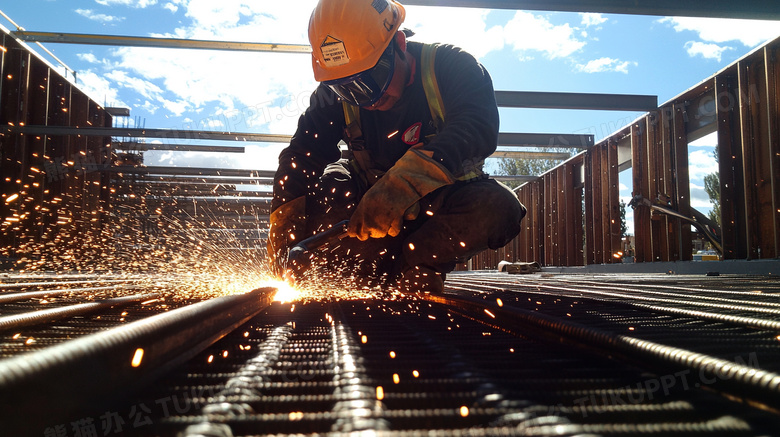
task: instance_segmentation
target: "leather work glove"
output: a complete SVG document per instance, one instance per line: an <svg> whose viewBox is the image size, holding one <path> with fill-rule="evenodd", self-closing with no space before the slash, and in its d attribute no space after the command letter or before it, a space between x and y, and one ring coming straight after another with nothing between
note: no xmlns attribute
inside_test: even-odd
<svg viewBox="0 0 780 437"><path fill-rule="evenodd" d="M281 278L285 274L287 258L289 248L298 242L303 239L305 230L305 211L306 197L302 196L282 205L270 214L270 223L267 242L267 252L269 259L269 265L273 273Z"/></svg>
<svg viewBox="0 0 780 437"><path fill-rule="evenodd" d="M349 222L348 235L364 241L370 238L381 238L387 236L396 236L400 233L405 213L427 194L441 187L455 182L453 175L444 167L432 159L433 152L420 150L420 145L411 148L368 190L357 206Z"/></svg>

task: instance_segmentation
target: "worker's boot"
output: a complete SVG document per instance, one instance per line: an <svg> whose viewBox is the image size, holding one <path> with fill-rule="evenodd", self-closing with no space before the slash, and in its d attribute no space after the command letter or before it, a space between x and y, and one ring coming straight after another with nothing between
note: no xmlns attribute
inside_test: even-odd
<svg viewBox="0 0 780 437"><path fill-rule="evenodd" d="M399 291L406 293L421 293L442 294L444 290L444 282L446 275L424 266L418 266L404 272L401 276L396 285Z"/></svg>

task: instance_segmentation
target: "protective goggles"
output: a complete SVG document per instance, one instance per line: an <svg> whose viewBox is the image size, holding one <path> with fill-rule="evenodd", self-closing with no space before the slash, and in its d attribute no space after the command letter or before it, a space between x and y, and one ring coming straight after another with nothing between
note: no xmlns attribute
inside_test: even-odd
<svg viewBox="0 0 780 437"><path fill-rule="evenodd" d="M383 53L375 66L369 69L348 77L322 82L328 86L338 95L343 99L352 104L359 106L370 106L377 102L386 91L393 78L395 60L394 49L395 44L391 42Z"/></svg>

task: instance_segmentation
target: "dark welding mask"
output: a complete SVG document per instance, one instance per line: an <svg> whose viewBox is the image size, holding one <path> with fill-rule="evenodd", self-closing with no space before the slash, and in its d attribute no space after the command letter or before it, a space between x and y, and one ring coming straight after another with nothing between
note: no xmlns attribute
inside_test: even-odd
<svg viewBox="0 0 780 437"><path fill-rule="evenodd" d="M395 67L395 62L394 43L391 41L374 67L359 73L343 78L326 81L322 82L332 89L335 93L348 102L354 105L361 106L370 106L377 102L385 92L392 80Z"/></svg>

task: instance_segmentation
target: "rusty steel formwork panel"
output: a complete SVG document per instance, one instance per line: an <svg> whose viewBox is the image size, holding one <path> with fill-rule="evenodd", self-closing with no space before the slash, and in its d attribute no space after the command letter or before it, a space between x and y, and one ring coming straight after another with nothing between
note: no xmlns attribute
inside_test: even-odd
<svg viewBox="0 0 780 437"><path fill-rule="evenodd" d="M584 210L578 212L584 218L585 264L612 263L612 257L620 248L620 217L619 213L617 144L625 140L631 146L632 194L676 211L683 216L692 217L688 154L688 142L715 132L717 139L720 188L721 234L724 259L768 259L780 257L780 39L776 39L600 142L576 157L582 161ZM579 265L580 259L569 252L582 239L567 226L575 222L568 208L564 210L561 205L572 205L578 194L567 179L567 162L542 175L538 182L522 186L516 191L521 201L542 209L526 217L524 230L515 242L518 261L541 261L546 265L567 266ZM638 207L634 212L635 262L672 261L692 260L692 231L689 223L674 216L652 212L650 208ZM538 246L531 236L538 236Z"/></svg>
<svg viewBox="0 0 780 437"><path fill-rule="evenodd" d="M630 127L630 133L632 156L632 176L633 194L642 196L644 198L651 198L650 194L649 155L647 128L649 116L639 120ZM654 260L652 246L652 231L651 212L649 208L636 208L634 212L635 234L635 262L642 262Z"/></svg>
<svg viewBox="0 0 780 437"><path fill-rule="evenodd" d="M771 205L774 240L774 258L780 257L780 58L780 44L775 44L764 48L764 55L766 70L767 91L766 108L768 115L768 139L769 173L771 178L772 207ZM764 254L768 258L773 255L768 254Z"/></svg>
<svg viewBox="0 0 780 437"><path fill-rule="evenodd" d="M586 155L578 155L536 181L530 182L517 191L518 198L528 209L528 213L523 222L522 230L516 239L506 247L510 249L503 258L508 261L537 262L543 265L583 265L584 235L586 227L583 222L583 184L580 175Z"/></svg>
<svg viewBox="0 0 780 437"><path fill-rule="evenodd" d="M724 259L761 259L778 258L780 254L780 210L779 206L780 176L778 171L780 159L778 108L780 97L778 93L778 51L780 47L780 40L776 40L715 76L717 94L719 158Z"/></svg>
<svg viewBox="0 0 780 437"><path fill-rule="evenodd" d="M108 216L110 187L107 176L100 171L109 166L111 158L110 137L58 136L14 133L5 128L0 135L2 178L2 200L0 204L0 257L8 267L21 258L32 262L43 252L60 244L72 251L71 256L80 256L82 248L89 247L91 242L100 236ZM50 126L111 126L111 116L66 79L59 75L55 69L7 34L1 34L0 41L2 45L0 69L0 126L13 127L33 125Z"/></svg>
<svg viewBox="0 0 780 437"><path fill-rule="evenodd" d="M664 106L645 117L645 122L641 125L647 127L647 138L632 139L632 144L643 149L634 151L631 157L638 157L641 161L632 163L635 168L634 177L635 182L639 179L640 187L634 186L633 195L639 194L658 203L672 208L690 217L690 198L685 101L678 101ZM649 228L646 221L635 222L635 233L638 237L637 246L643 261L678 261L691 259L691 238L690 225L677 218L660 214L654 214L650 217Z"/></svg>
<svg viewBox="0 0 780 437"><path fill-rule="evenodd" d="M746 234L744 217L737 212L745 210L745 200L738 192L738 188L742 183L743 177L742 154L738 143L733 140L739 137L738 128L739 124L738 115L734 113L733 109L735 105L733 97L737 88L735 77L724 75L715 76L716 96L717 130L719 149L719 167L721 202L721 223L723 234L723 259L746 259Z"/></svg>
<svg viewBox="0 0 780 437"><path fill-rule="evenodd" d="M777 228L774 218L778 216L773 208L773 182L778 176L772 173L773 155L777 153L777 148L773 153L770 140L770 112L769 104L771 100L767 78L767 66L771 62L765 58L765 51L759 51L756 55L738 63L737 68L739 92L739 114L741 121L741 140L744 179L743 190L746 206L744 213L746 218L747 259L777 258L776 240Z"/></svg>
<svg viewBox="0 0 780 437"><path fill-rule="evenodd" d="M586 233L585 246L587 263L605 264L613 262L613 254L620 250L619 180L618 175L617 141L611 139L598 144L591 149L585 152L586 167L590 161L590 171L586 168L585 186L586 198ZM590 192L590 202L588 202L588 192Z"/></svg>
<svg viewBox="0 0 780 437"><path fill-rule="evenodd" d="M523 190L518 192L519 200L527 207L527 214L522 223L522 229L516 240L518 244L517 261L531 262L541 260L544 252L543 247L543 199L542 184L540 180L524 184Z"/></svg>

